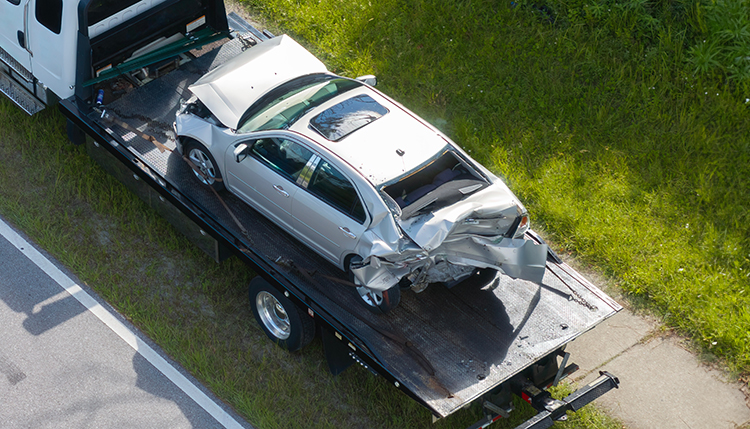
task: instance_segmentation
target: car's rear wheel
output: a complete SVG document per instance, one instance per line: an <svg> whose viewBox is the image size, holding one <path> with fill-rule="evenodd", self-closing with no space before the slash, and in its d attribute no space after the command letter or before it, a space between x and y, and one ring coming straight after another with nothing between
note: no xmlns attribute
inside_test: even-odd
<svg viewBox="0 0 750 429"><path fill-rule="evenodd" d="M224 189L222 178L216 162L210 152L200 143L191 139L185 142L185 148L184 152L190 163L194 173L198 180L205 185L213 187L217 191Z"/></svg>
<svg viewBox="0 0 750 429"><path fill-rule="evenodd" d="M385 314L397 307L400 302L400 288L398 284L385 291L378 291L362 286L357 286L356 290L361 299L366 305L369 310L377 314Z"/></svg>
<svg viewBox="0 0 750 429"><path fill-rule="evenodd" d="M358 256L353 256L347 265L347 272L349 275L350 281L354 284L357 295L369 310L377 314L385 314L397 307L400 302L400 287L399 283L384 291L375 290L361 285L352 272L350 268L354 262L361 262L362 258Z"/></svg>

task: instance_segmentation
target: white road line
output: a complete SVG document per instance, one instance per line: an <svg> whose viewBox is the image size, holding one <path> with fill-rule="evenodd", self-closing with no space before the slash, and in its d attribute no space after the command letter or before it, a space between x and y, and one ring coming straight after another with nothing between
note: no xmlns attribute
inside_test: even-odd
<svg viewBox="0 0 750 429"><path fill-rule="evenodd" d="M244 427L214 401L210 398L121 322L109 311L103 307L92 297L23 238L7 225L4 220L0 218L0 234L33 262L72 296L76 299L158 370L162 373L180 389L227 429L242 428Z"/></svg>

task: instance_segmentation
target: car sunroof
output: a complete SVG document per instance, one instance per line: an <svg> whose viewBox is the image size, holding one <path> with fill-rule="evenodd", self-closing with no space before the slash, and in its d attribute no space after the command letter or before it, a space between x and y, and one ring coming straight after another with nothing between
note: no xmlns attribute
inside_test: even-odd
<svg viewBox="0 0 750 429"><path fill-rule="evenodd" d="M309 125L316 131L327 139L333 141L337 141L388 113L387 109L369 96L365 94L361 94L343 101L336 105L331 107L312 118Z"/></svg>

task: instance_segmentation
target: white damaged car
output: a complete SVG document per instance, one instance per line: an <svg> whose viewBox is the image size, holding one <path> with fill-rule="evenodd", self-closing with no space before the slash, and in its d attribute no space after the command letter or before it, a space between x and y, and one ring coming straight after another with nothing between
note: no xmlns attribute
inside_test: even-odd
<svg viewBox="0 0 750 429"><path fill-rule="evenodd" d="M428 284L443 283L450 286L473 276L487 278L500 272L512 277L540 283L545 271L547 246L523 238L529 226L527 210L501 180L473 160L444 134L373 87L374 76L352 79L331 74L318 59L285 34L257 45L207 74L189 88L193 95L178 111L175 124L179 151L192 161L197 178L206 185L230 191L333 264L348 272L357 292L371 310L385 313L399 304L401 289L423 290Z"/></svg>

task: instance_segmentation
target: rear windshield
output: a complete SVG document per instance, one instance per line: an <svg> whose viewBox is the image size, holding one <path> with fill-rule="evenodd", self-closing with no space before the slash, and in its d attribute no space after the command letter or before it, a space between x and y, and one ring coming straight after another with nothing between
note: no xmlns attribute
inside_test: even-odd
<svg viewBox="0 0 750 429"><path fill-rule="evenodd" d="M394 200L402 210L401 218L406 219L416 214L437 209L448 206L486 187L490 184L469 164L456 155L453 151L448 150L431 162L403 177L399 181L383 188L384 192Z"/></svg>

